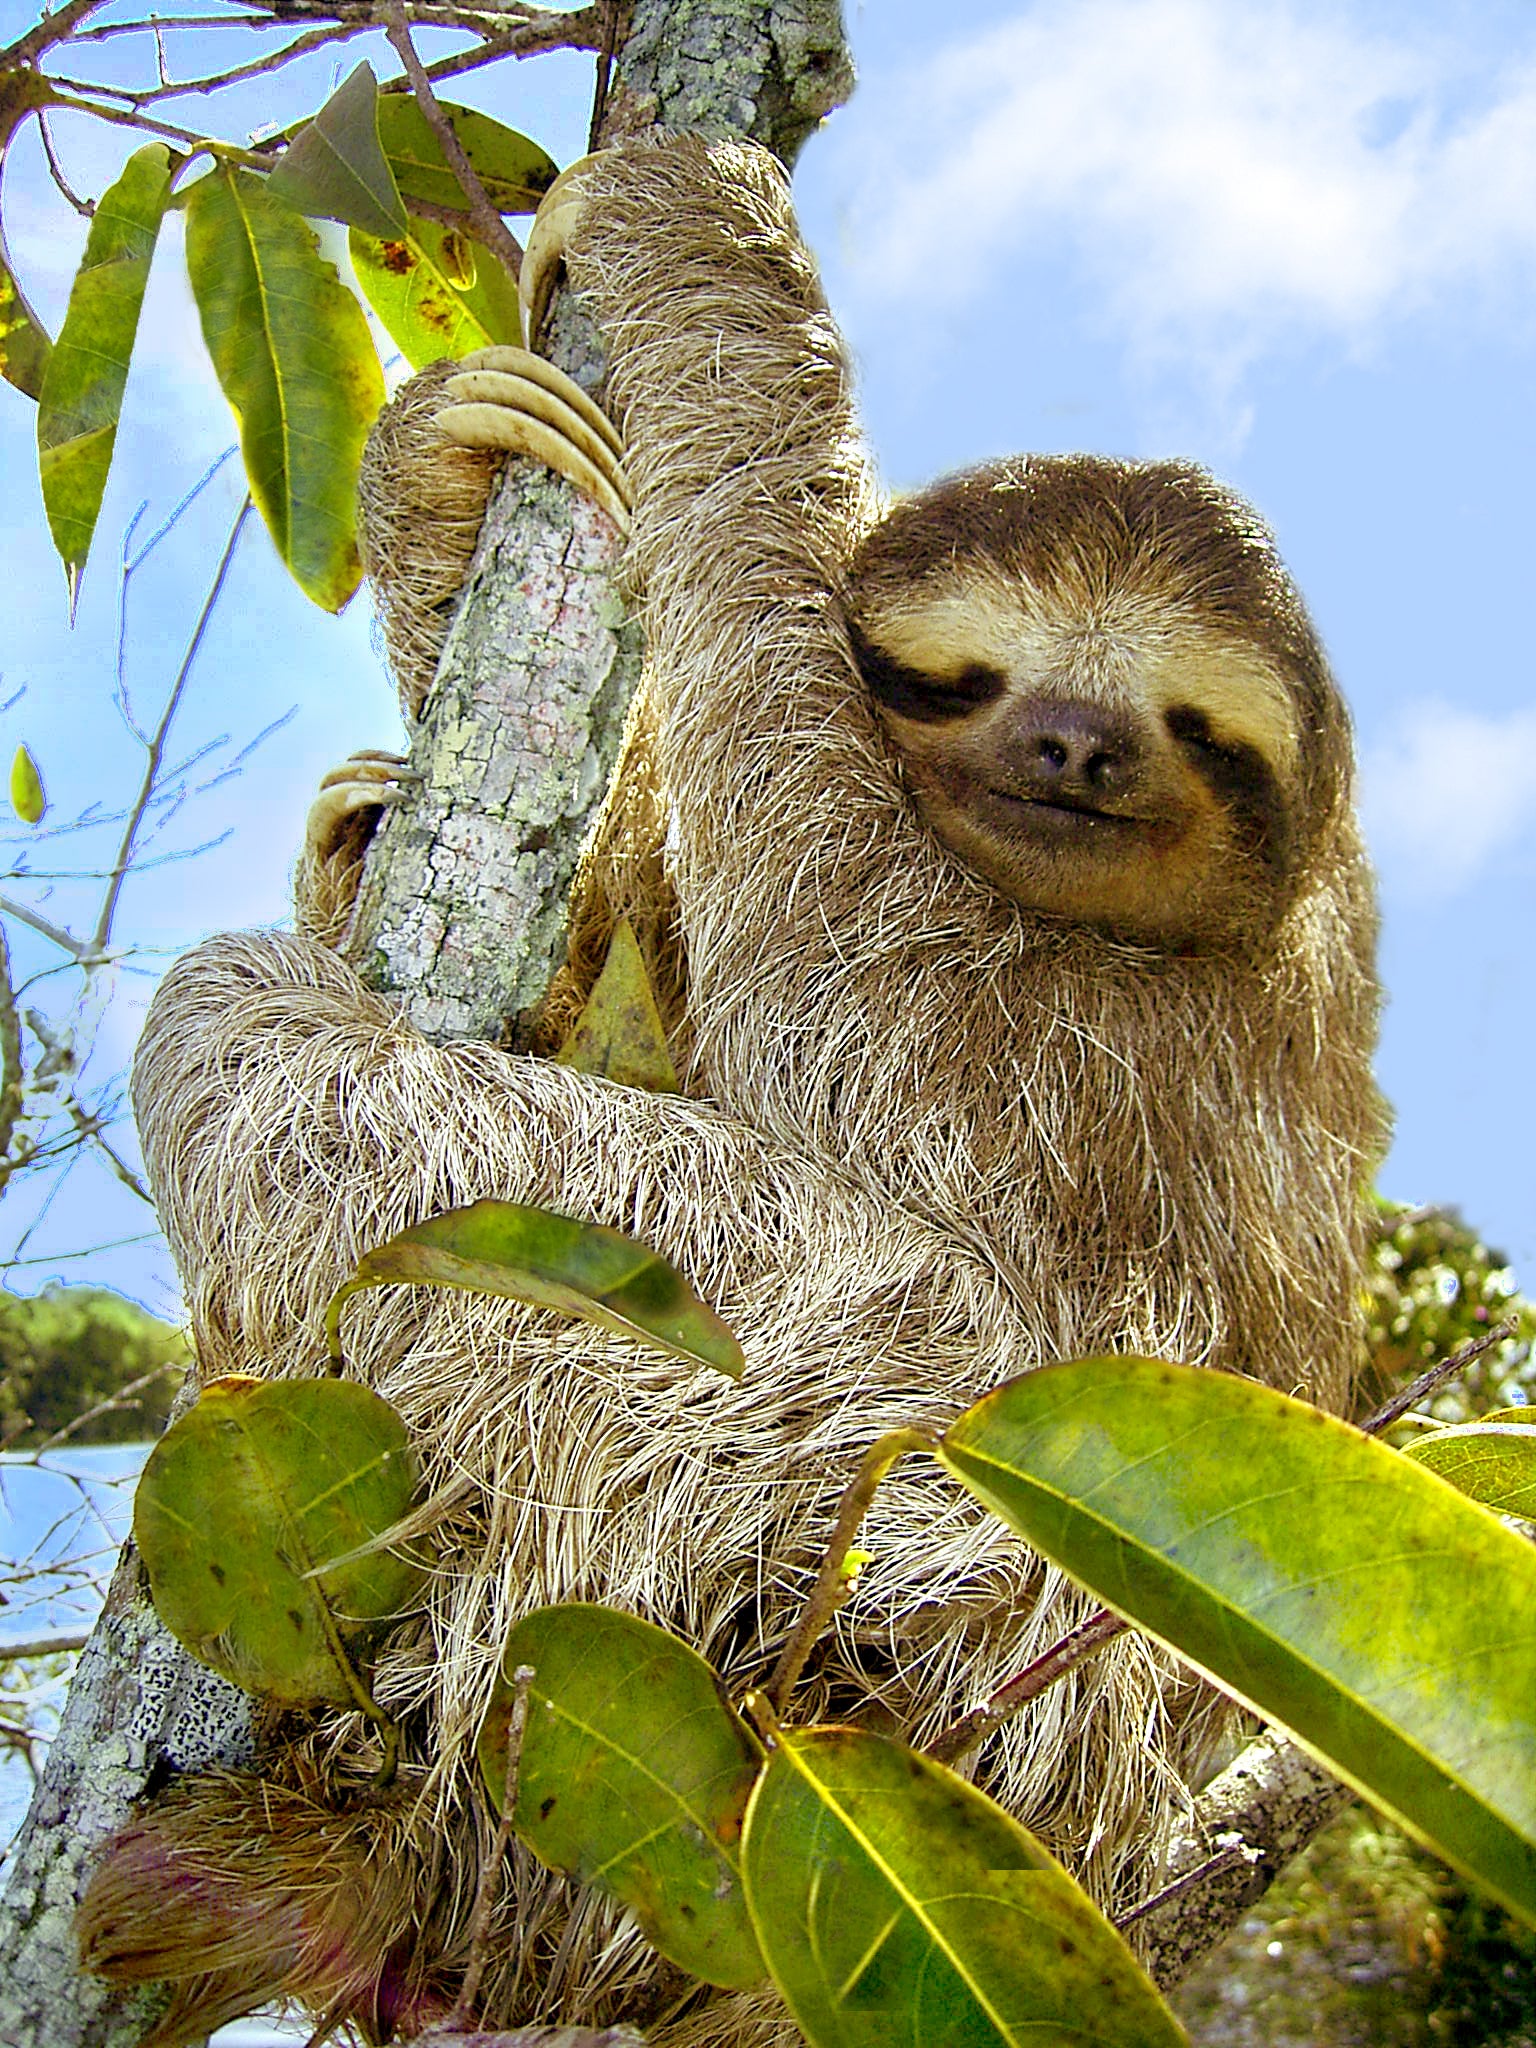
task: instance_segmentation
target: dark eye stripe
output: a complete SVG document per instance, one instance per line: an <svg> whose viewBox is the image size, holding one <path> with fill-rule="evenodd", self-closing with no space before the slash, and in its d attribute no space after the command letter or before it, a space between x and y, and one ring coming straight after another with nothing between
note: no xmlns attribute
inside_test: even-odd
<svg viewBox="0 0 1536 2048"><path fill-rule="evenodd" d="M981 706L995 701L1006 689L1006 680L1001 673L982 664L972 664L954 676L937 677L901 664L865 637L856 626L850 626L850 637L858 667L875 700L897 714L917 722L937 723L963 718Z"/></svg>
<svg viewBox="0 0 1536 2048"><path fill-rule="evenodd" d="M1281 872L1290 860L1292 831L1289 815L1276 777L1258 749L1244 742L1217 742L1205 714L1192 706L1180 706L1165 712L1165 727L1236 824L1256 854L1268 867Z"/></svg>

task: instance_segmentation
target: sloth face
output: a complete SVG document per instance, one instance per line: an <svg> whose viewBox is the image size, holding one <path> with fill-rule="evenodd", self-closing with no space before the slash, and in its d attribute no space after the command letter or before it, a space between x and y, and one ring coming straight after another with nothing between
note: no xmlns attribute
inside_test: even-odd
<svg viewBox="0 0 1536 2048"><path fill-rule="evenodd" d="M1300 603L1253 513L1197 470L1069 457L973 473L900 506L862 547L851 574L850 631L854 653L918 807L937 836L997 887L1025 906L1169 950L1225 944L1276 921L1348 789L1348 723Z"/></svg>

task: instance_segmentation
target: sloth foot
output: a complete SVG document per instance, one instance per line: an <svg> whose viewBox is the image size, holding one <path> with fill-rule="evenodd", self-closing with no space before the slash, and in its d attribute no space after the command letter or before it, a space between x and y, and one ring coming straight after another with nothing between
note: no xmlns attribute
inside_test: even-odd
<svg viewBox="0 0 1536 2048"><path fill-rule="evenodd" d="M401 755L365 748L325 775L307 817L304 838L294 877L295 920L298 930L326 945L337 946L346 934L362 873L363 858L385 808L403 800L407 786L419 780Z"/></svg>
<svg viewBox="0 0 1536 2048"><path fill-rule="evenodd" d="M518 347L494 346L471 353L445 387L453 401L436 414L436 428L461 447L504 450L534 458L570 480L602 506L626 534L629 529L632 497L622 464L622 445L611 423L585 391L548 361Z"/></svg>

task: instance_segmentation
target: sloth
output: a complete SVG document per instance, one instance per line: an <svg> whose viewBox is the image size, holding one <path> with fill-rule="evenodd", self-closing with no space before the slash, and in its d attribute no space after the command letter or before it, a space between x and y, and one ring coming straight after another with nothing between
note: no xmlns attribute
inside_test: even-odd
<svg viewBox="0 0 1536 2048"><path fill-rule="evenodd" d="M269 1734L261 1775L213 1772L173 1787L110 1852L81 1916L93 1967L176 1985L155 2042L178 2043L277 1995L381 2040L451 2005L490 1826L471 1751L509 1622L547 1600L602 1599L680 1631L740 1690L762 1679L793 1627L856 1460L889 1427L943 1423L1006 1377L1072 1355L1139 1352L1247 1374L1340 1409L1358 1362L1365 1194L1385 1133L1369 1065L1378 1004L1371 888L1352 807L1349 721L1301 602L1256 514L1196 467L1076 456L1003 461L881 510L856 426L845 359L775 162L751 148L680 137L595 158L550 207L571 280L605 337L614 440L596 464L624 522L649 661L621 772L656 798L616 805L587 874L582 922L601 925L644 877L661 877L652 966L684 993L671 1036L680 1092L645 1094L527 1054L423 1041L330 950L299 934L215 938L169 972L149 1013L135 1073L139 1127L206 1372L316 1370L325 1302L363 1250L423 1216L488 1195L542 1204L629 1230L677 1262L742 1337L748 1369L735 1384L520 1306L397 1289L349 1326L349 1366L401 1409L420 1448L438 1560L424 1614L384 1652L375 1688L414 1745L395 1803L359 1801L375 1738L355 1717ZM879 1493L861 1539L873 1558L806 1672L791 1718L846 1714L922 1746L1083 1617L1085 1598L921 1460L905 1460ZM1143 1899L1224 1710L1151 1645L1122 1636L994 1734L967 1766L1112 1909ZM481 1993L481 2024L637 2022L667 2048L765 2048L799 2038L768 1993L704 1994L657 1961L619 1914L512 1848ZM490 362L452 392L446 429L463 441L529 447L527 369ZM328 826L380 793L377 763L328 801Z"/></svg>

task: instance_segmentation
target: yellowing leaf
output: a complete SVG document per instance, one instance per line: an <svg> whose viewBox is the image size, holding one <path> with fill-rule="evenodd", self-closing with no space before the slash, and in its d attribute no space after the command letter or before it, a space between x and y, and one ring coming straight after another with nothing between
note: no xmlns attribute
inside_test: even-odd
<svg viewBox="0 0 1536 2048"><path fill-rule="evenodd" d="M378 236L405 234L406 214L379 139L377 116L378 94L376 77L368 63L359 64L318 113L298 132L269 178L268 191L304 215L331 218Z"/></svg>
<svg viewBox="0 0 1536 2048"><path fill-rule="evenodd" d="M355 590L361 574L355 539L356 486L363 444L384 398L382 376L362 309L320 254L314 231L296 214L270 197L261 179L222 164L192 187L187 197L187 262L204 334L219 381L236 414L251 493L284 563L307 595L327 610L339 611Z"/></svg>
<svg viewBox="0 0 1536 2048"><path fill-rule="evenodd" d="M348 244L359 287L413 370L444 357L457 359L480 347L496 344L521 345L522 333L517 287L495 256L454 231L413 217L408 235L383 240L353 229Z"/></svg>
<svg viewBox="0 0 1536 2048"><path fill-rule="evenodd" d="M487 1199L447 1212L404 1231L364 1257L328 1306L327 1329L333 1359L340 1360L339 1322L342 1306L354 1292L382 1285L406 1283L454 1287L552 1308L620 1334L666 1355L711 1366L735 1379L744 1370L740 1345L720 1318L696 1297L679 1272L665 1260L625 1234L534 1207Z"/></svg>
<svg viewBox="0 0 1536 2048"><path fill-rule="evenodd" d="M24 823L37 824L46 811L46 797L39 771L25 744L18 746L12 762L10 776L10 801L16 814Z"/></svg>
<svg viewBox="0 0 1536 2048"><path fill-rule="evenodd" d="M151 143L137 151L96 208L64 323L41 380L37 427L41 482L50 528L73 592L88 554L107 479L149 269L170 192L172 158L164 143Z"/></svg>
<svg viewBox="0 0 1536 2048"><path fill-rule="evenodd" d="M293 1704L357 1704L352 1658L373 1632L414 1600L424 1575L418 1562L387 1550L353 1553L400 1522L410 1507L418 1469L397 1411L364 1386L336 1379L266 1381L233 1376L209 1383L196 1405L169 1430L149 1455L135 1499L134 1532L160 1619L195 1656L248 1690Z"/></svg>
<svg viewBox="0 0 1536 2048"><path fill-rule="evenodd" d="M1119 1936L1042 1844L981 1793L933 1760L857 1728L782 1729L748 1807L742 1862L753 1925L775 1981L812 2048L1125 2048L1176 2048L1186 2037Z"/></svg>
<svg viewBox="0 0 1536 2048"><path fill-rule="evenodd" d="M1047 1367L1006 1384L967 1411L941 1439L938 1457L973 1493L1098 1597L1302 1741L1335 1771L1523 1916L1536 1921L1536 1548L1413 1461L1306 1405L1237 1377L1129 1357Z"/></svg>
<svg viewBox="0 0 1536 2048"><path fill-rule="evenodd" d="M646 968L630 922L622 918L613 931L604 965L581 1014L557 1056L559 1062L580 1072L603 1076L617 1083L656 1092L677 1092L678 1082Z"/></svg>
<svg viewBox="0 0 1536 2048"><path fill-rule="evenodd" d="M508 1679L520 1666L533 1668L513 1815L518 1835L545 1864L596 1884L631 1909L647 1939L672 1961L712 1985L746 1987L767 1975L746 1911L739 1864L742 1816L761 1763L761 1749L749 1729L723 1701L709 1665L682 1641L647 1622L598 1606L574 1604L540 1609L515 1625L507 1641L500 1685L480 1737L478 1756L487 1787L501 1805L506 1782L508 1721L514 1694Z"/></svg>

